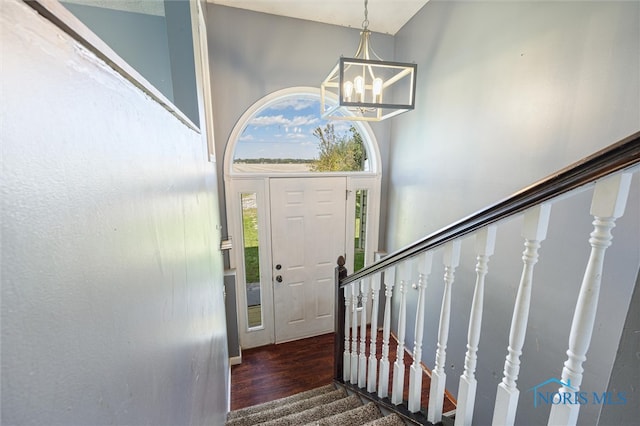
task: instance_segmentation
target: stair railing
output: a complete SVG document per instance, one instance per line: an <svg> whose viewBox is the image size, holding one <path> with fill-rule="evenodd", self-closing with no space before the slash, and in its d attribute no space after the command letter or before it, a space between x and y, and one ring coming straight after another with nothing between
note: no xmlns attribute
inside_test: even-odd
<svg viewBox="0 0 640 426"><path fill-rule="evenodd" d="M612 241L611 230L624 211L632 175L640 169L640 131L525 188L509 197L409 245L349 276L340 257L336 271L336 321L335 378L404 416L420 423L437 423L443 421L443 403L447 378L444 369L451 311L451 290L460 256L460 242L463 237L475 234L476 280L468 329L468 340L463 372L459 379L455 425L470 425L473 417L476 385L475 370L483 311L484 283L496 239L496 222L522 213L524 219L522 233L524 239L523 268L515 302L504 366L504 376L498 386L493 411L493 425L510 425L514 423L519 394L517 383L529 312L533 274L541 245L545 238L553 202L571 191L593 185L591 212L594 228L590 236L591 251L580 290L571 327L567 360L562 371L562 385L558 393L578 391L582 380L582 367L592 334L605 251ZM445 286L440 315L435 365L432 371L426 415L420 401L423 394L421 361L424 320L425 291L431 270L433 250L442 248ZM409 372L408 401L403 400L406 311L406 295L409 285L418 290L412 364ZM549 425L572 425L576 423L580 404L552 404ZM394 286L398 288L396 296L400 298L398 314L396 360L390 360L391 310ZM383 306L382 337L381 351L377 353L378 305ZM372 314L367 318L367 300L371 300ZM369 336L369 354L367 358L367 336ZM389 389L391 371L394 379ZM367 330L367 324L373 324L373 329ZM380 305L379 297L384 297L384 303Z"/></svg>

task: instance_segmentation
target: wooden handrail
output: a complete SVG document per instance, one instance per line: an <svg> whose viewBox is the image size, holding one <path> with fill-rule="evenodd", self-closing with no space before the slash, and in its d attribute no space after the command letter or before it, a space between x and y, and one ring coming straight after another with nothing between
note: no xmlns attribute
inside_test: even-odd
<svg viewBox="0 0 640 426"><path fill-rule="evenodd" d="M340 288L387 268L423 252L473 232L483 227L578 188L610 174L629 168L640 163L640 131L550 175L504 199L488 207L462 219L388 255L383 259L364 268L359 271L340 280Z"/></svg>

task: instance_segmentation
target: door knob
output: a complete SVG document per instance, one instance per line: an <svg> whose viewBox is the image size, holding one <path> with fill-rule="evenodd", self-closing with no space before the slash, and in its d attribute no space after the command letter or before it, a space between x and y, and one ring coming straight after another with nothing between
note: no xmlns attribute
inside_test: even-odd
<svg viewBox="0 0 640 426"><path fill-rule="evenodd" d="M279 276L276 276L276 281L279 283L281 283L283 280L281 275L277 275Z"/></svg>

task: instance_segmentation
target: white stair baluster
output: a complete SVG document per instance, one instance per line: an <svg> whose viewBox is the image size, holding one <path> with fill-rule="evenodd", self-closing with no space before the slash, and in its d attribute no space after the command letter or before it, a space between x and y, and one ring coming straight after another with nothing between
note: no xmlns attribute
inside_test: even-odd
<svg viewBox="0 0 640 426"><path fill-rule="evenodd" d="M391 403L398 405L403 402L404 378L405 367L404 360L404 343L406 331L406 298L407 288L410 284L411 280L410 270L411 271L410 265L411 259L398 265L398 272L400 280L399 284L400 302L400 308L398 320L398 343L396 351L396 359L394 363L392 396Z"/></svg>
<svg viewBox="0 0 640 426"><path fill-rule="evenodd" d="M367 322L367 311L366 307L368 298L369 286L369 277L365 277L361 283L362 289L361 312L360 339L359 358L358 387L363 388L366 386L366 373L367 369L366 346Z"/></svg>
<svg viewBox="0 0 640 426"><path fill-rule="evenodd" d="M353 285L352 308L352 333L351 356L351 360L350 383L355 384L357 383L358 367L358 356L357 352L358 348L358 313L357 308L360 289L360 282L354 282Z"/></svg>
<svg viewBox="0 0 640 426"><path fill-rule="evenodd" d="M496 230L496 225L490 225L477 232L475 242L477 258L476 269L477 276L469 321L467 351L465 356L464 371L460 378L455 420L455 426L470 426L472 422L477 383L475 376L477 353L480 337L483 310L484 288L485 277L488 272L488 263L490 256L494 253Z"/></svg>
<svg viewBox="0 0 640 426"><path fill-rule="evenodd" d="M395 267L392 267L384 271L385 295L385 307L383 323L383 336L382 355L380 361L380 368L378 384L378 395L380 398L384 398L388 396L389 375L390 371L389 352L389 346L391 322L391 304L393 293L393 289L395 282Z"/></svg>
<svg viewBox="0 0 640 426"><path fill-rule="evenodd" d="M415 336L413 354L413 362L410 368L409 391L408 410L414 413L420 411L421 407L422 385L422 378L423 372L420 364L422 356L422 347L423 339L426 290L428 277L431 274L433 254L430 250L420 256L418 266L418 293L417 310L415 326Z"/></svg>
<svg viewBox="0 0 640 426"><path fill-rule="evenodd" d="M344 342L343 363L343 381L348 383L350 376L350 363L351 365L350 356L350 317L352 308L353 286L353 282L344 287L343 289L345 297L345 315L344 334L345 338Z"/></svg>
<svg viewBox="0 0 640 426"><path fill-rule="evenodd" d="M615 175L597 182L594 191L590 213L594 216L594 229L590 236L591 251L582 282L572 322L569 340L568 358L565 362L562 372L562 382L568 384L559 389L559 394L578 392L582 381L583 363L586 359L586 353L589 347L596 315L605 253L606 249L611 245L612 239L611 229L615 226L615 220L623 215L630 186L632 174L628 173ZM548 425L575 425L578 417L580 404L552 404Z"/></svg>
<svg viewBox="0 0 640 426"><path fill-rule="evenodd" d="M508 353L504 365L504 376L497 389L493 418L493 426L508 426L514 423L519 396L519 391L516 385L520 367L520 357L526 333L529 312L534 266L537 262L540 244L546 237L551 205L547 204L542 204L525 211L522 235L525 240L525 248L522 258L524 265L514 307L509 337Z"/></svg>
<svg viewBox="0 0 640 426"><path fill-rule="evenodd" d="M367 391L373 394L376 390L376 382L378 365L377 358L377 349L376 345L377 341L378 308L379 301L380 279L381 273L377 273L372 277L371 286L371 296L372 306L370 342L370 352L368 362L368 368Z"/></svg>
<svg viewBox="0 0 640 426"><path fill-rule="evenodd" d="M460 256L460 240L454 240L444 245L443 263L445 267L444 280L445 284L441 310L438 337L435 366L432 372L427 415L428 422L437 423L441 421L446 381L446 374L444 370L446 359L446 350L448 339L451 304L451 287L454 281L454 275L455 269L458 265Z"/></svg>

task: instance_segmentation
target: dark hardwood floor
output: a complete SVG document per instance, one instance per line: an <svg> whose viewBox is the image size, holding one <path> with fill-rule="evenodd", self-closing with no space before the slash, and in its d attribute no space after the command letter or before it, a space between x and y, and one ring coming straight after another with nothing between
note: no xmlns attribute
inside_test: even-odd
<svg viewBox="0 0 640 426"><path fill-rule="evenodd" d="M333 377L333 334L324 335L276 345L270 345L242 351L242 364L233 366L231 372L231 409L234 410L287 396L324 385L332 383Z"/></svg>
<svg viewBox="0 0 640 426"><path fill-rule="evenodd" d="M320 336L276 345L271 345L242 351L242 364L233 366L231 372L231 409L234 410L269 401L331 383L333 379L333 354L334 334L328 334ZM404 353L405 373L404 400L408 399L409 372L412 360L408 353ZM423 375L423 389L422 406L427 407L430 380L426 371ZM442 412L447 412L455 409L455 403L450 395L446 394ZM389 360L396 361L395 341L390 347ZM377 353L380 354L382 337L379 332ZM393 363L391 367L390 382L392 381Z"/></svg>

